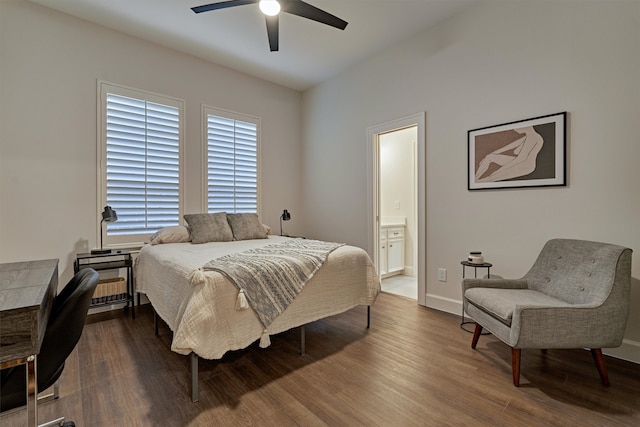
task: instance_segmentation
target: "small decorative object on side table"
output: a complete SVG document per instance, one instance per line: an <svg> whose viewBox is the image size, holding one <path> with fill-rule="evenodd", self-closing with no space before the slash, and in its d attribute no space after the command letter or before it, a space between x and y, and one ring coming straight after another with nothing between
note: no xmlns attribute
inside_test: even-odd
<svg viewBox="0 0 640 427"><path fill-rule="evenodd" d="M99 298L95 297L92 301L91 307L111 304L116 303L126 303L125 309L128 309L130 303L132 311L132 318L135 318L135 306L133 297L135 290L133 272L133 259L131 253L125 250L114 250L107 253L80 253L76 254L76 259L74 263L74 269L75 273L84 268L91 268L97 271L104 270L115 270L123 268L126 269L126 291L123 293L116 289L119 281L108 279L99 283L95 293ZM108 295L104 292L100 290L101 284L107 290L110 284L114 285L112 293Z"/></svg>
<svg viewBox="0 0 640 427"><path fill-rule="evenodd" d="M490 268L492 267L492 263L484 262L484 260L479 252L472 252L469 259L473 256L475 260L481 260L481 263L473 262L466 260L461 261L462 269L462 278L465 279L465 271L466 267L470 267L474 268L474 278L477 278L477 268L487 268L487 278L490 278ZM475 324L475 322L465 321L464 304L463 303L462 312L462 320L460 325L463 330L470 333L474 332L471 330L465 329L464 324ZM484 335L488 334L488 332L483 332Z"/></svg>

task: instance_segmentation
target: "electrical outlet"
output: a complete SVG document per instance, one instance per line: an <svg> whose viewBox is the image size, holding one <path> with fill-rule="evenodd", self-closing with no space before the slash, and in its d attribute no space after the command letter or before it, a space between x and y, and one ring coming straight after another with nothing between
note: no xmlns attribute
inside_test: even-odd
<svg viewBox="0 0 640 427"><path fill-rule="evenodd" d="M438 280L442 282L446 282L447 280L447 270L444 268L439 268L438 271Z"/></svg>

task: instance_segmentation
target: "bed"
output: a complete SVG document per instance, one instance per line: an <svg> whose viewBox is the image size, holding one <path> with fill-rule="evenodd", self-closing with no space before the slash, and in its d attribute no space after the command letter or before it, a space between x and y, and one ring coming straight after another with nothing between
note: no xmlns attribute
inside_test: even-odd
<svg viewBox="0 0 640 427"><path fill-rule="evenodd" d="M192 400L197 400L197 358L220 359L226 352L244 348L261 339L261 347L268 345L269 336L327 317L341 313L359 305L372 306L380 290L380 284L374 267L367 253L358 247L341 245L331 251L322 265L312 276L293 300L266 328L252 307L243 310L238 308L239 296L238 285L220 271L202 269L204 265L214 260L234 254L251 252L259 248L281 244L292 238L267 234L266 238L223 241L213 241L197 244L192 242L148 244L141 249L135 264L136 291L147 296L155 312L173 332L171 351L192 357ZM267 345L262 344L267 333Z"/></svg>

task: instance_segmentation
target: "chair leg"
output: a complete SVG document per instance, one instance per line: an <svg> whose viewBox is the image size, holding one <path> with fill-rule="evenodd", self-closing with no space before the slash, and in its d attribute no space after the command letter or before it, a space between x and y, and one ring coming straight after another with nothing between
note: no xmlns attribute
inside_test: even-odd
<svg viewBox="0 0 640 427"><path fill-rule="evenodd" d="M590 350L597 368L603 385L606 386L610 386L610 384L604 361L604 357L600 348L595 349Z"/></svg>
<svg viewBox="0 0 640 427"><path fill-rule="evenodd" d="M512 362L512 370L513 380L514 386L519 387L520 371L521 353L521 349L515 348L511 348Z"/></svg>
<svg viewBox="0 0 640 427"><path fill-rule="evenodd" d="M477 323L476 324L472 340L471 348L474 349L476 348L479 338L482 332L482 326Z"/></svg>
<svg viewBox="0 0 640 427"><path fill-rule="evenodd" d="M52 392L45 395L43 394L39 395L37 400L38 404L46 403L47 402L58 399L59 397L59 381L56 381L53 386L53 390Z"/></svg>

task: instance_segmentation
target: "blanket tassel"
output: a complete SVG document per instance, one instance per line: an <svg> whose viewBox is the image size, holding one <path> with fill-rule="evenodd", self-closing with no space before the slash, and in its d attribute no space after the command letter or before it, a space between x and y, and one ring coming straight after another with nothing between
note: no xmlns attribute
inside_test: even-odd
<svg viewBox="0 0 640 427"><path fill-rule="evenodd" d="M241 289L238 293L235 309L238 311L242 311L248 309L249 307L248 302L246 298L246 296L243 290Z"/></svg>
<svg viewBox="0 0 640 427"><path fill-rule="evenodd" d="M269 347L271 343L269 335L266 328L264 331L260 339L260 342L259 347L261 348L265 348Z"/></svg>
<svg viewBox="0 0 640 427"><path fill-rule="evenodd" d="M193 271L189 276L190 281L192 285L195 285L204 284L206 280L206 276L202 268Z"/></svg>

